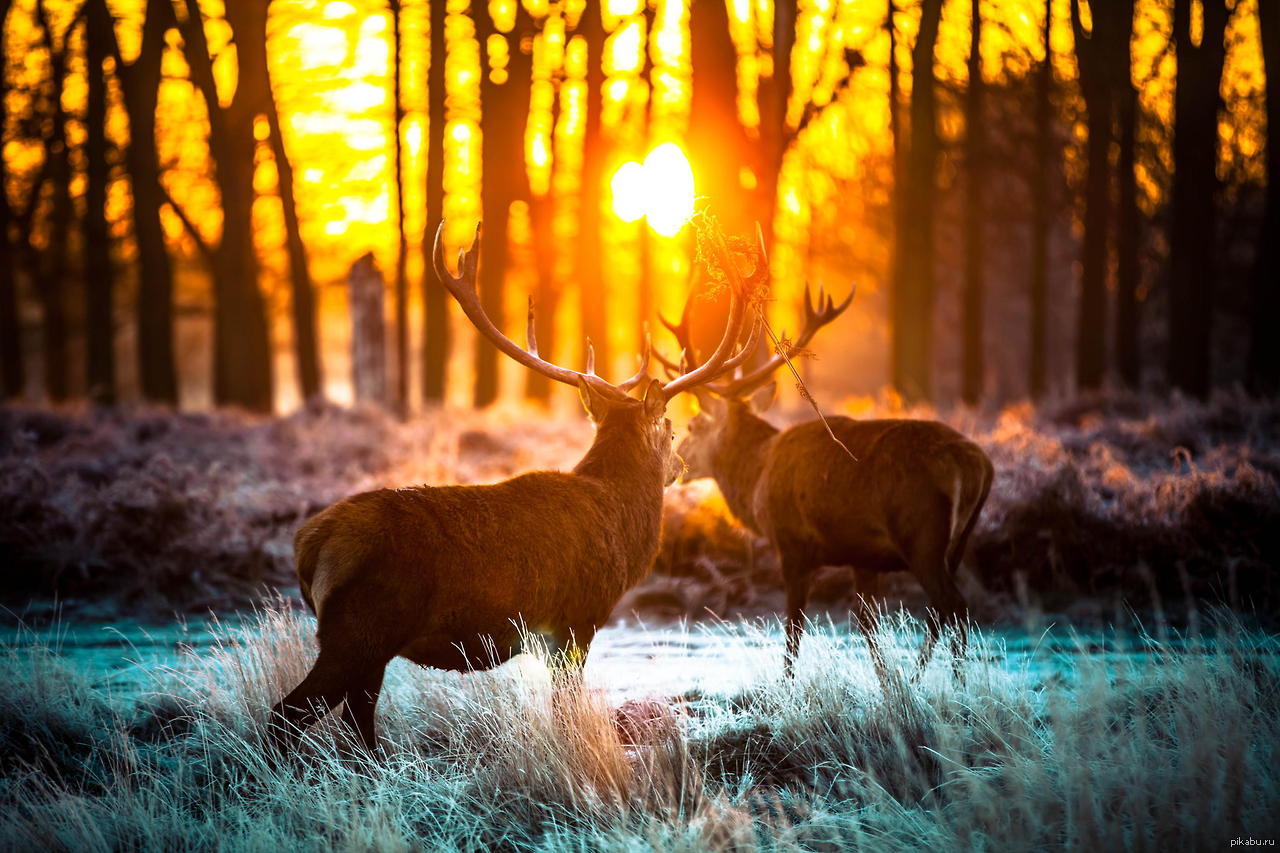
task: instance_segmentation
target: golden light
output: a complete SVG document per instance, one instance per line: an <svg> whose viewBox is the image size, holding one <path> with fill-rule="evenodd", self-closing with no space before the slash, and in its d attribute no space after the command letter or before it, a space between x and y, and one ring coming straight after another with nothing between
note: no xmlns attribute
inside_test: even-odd
<svg viewBox="0 0 1280 853"><path fill-rule="evenodd" d="M674 143L666 143L653 149L642 163L630 161L620 166L611 179L612 203L615 214L624 222L633 222L644 216L655 233L669 237L678 233L694 211L694 181L691 166L682 149Z"/></svg>
<svg viewBox="0 0 1280 853"><path fill-rule="evenodd" d="M611 181L611 189L614 213L624 222L633 222L646 215L647 193L645 187L646 179L645 170L641 163L634 161L627 161L615 172Z"/></svg>
<svg viewBox="0 0 1280 853"><path fill-rule="evenodd" d="M674 143L665 143L652 150L644 161L645 189L647 194L646 215L650 226L658 233L664 236L674 236L694 213L694 180L691 166L682 149Z"/></svg>

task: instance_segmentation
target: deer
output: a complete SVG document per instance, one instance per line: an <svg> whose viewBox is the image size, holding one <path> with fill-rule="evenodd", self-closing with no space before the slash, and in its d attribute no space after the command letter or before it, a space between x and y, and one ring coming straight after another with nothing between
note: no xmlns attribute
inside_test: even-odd
<svg viewBox="0 0 1280 853"><path fill-rule="evenodd" d="M818 331L841 315L852 302L853 292L840 305L820 290L816 307L806 284L803 327L798 337L752 370L725 383L707 383L693 390L699 407L677 451L687 464L682 481L710 477L716 482L732 515L749 530L768 539L778 556L786 598L784 673L791 678L800 647L809 588L816 571L823 566L845 566L854 569L855 613L882 684L889 673L877 641L878 612L869 601L880 573L908 570L919 582L931 606L916 674L925 668L942 629L953 627L953 650L958 660L966 643L967 606L954 577L992 485L994 470L988 455L977 445L944 423L926 420L828 417L780 430L761 417L777 390L770 378L790 352L804 350ZM654 353L670 373L697 364L689 344L688 304L679 324L662 319L684 350L679 361Z"/></svg>
<svg viewBox="0 0 1280 853"><path fill-rule="evenodd" d="M735 292L722 339L705 363L663 382L646 376L651 352L647 332L637 374L615 385L596 375L589 341L585 373L553 364L539 356L530 301L526 348L513 343L484 313L476 287L481 226L469 250L459 251L456 276L443 260L443 221L436 233L433 256L436 275L477 331L506 356L551 379L575 387L596 431L590 447L571 472L535 471L490 485L417 486L370 491L344 498L305 521L295 533L294 552L301 595L317 619L318 658L304 679L272 708L267 730L279 751L294 744L304 730L342 703L342 718L367 751L377 748L374 715L387 664L400 656L426 667L458 671L490 669L526 649L528 638L543 638L554 662L580 674L593 638L623 595L649 571L658 550L663 492L683 470L665 408L671 398L734 370L750 355L739 342L746 310Z"/></svg>

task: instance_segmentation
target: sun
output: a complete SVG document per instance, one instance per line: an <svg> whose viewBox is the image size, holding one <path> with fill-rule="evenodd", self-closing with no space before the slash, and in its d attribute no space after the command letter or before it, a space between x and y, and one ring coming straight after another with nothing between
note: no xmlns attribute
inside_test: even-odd
<svg viewBox="0 0 1280 853"><path fill-rule="evenodd" d="M612 204L615 214L624 222L633 222L644 217L655 232L668 238L677 234L693 213L695 193L692 169L683 150L675 143L666 143L653 148L642 163L629 161L621 165L614 174L611 181Z"/></svg>

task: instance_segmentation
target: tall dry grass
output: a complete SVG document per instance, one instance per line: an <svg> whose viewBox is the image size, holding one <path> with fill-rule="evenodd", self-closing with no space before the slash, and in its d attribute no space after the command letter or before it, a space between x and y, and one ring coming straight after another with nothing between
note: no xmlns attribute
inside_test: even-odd
<svg viewBox="0 0 1280 853"><path fill-rule="evenodd" d="M240 626L220 629L217 644L158 677L156 692L136 707L125 707L48 649L12 646L0 655L0 729L5 757L0 785L0 848L18 850L332 849L522 851L602 850L1201 849L1224 847L1234 836L1275 837L1280 819L1280 685L1277 638L1247 633L1228 616L1209 634L1176 644L1147 638L1143 656L1076 656L1044 674L1004 666L997 644L979 635L974 656L956 666L942 655L919 683L877 684L857 641L817 625L805 645L798 679L785 681L775 669L761 670L741 692L610 704L592 687L554 689L551 677L536 664L460 676L393 664L378 715L382 754L355 758L336 719L312 728L295 754L269 758L260 747L266 710L306 669L314 654L311 618L274 604ZM901 661L913 655L919 625L890 620L883 640Z"/></svg>

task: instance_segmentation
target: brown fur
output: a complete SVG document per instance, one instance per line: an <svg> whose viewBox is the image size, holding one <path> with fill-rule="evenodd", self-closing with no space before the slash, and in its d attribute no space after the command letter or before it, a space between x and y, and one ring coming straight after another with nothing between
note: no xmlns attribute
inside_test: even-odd
<svg viewBox="0 0 1280 853"><path fill-rule="evenodd" d="M550 647L580 665L594 635L623 594L648 572L657 551L663 491L680 469L659 383L649 385L644 400L608 400L582 383L584 403L598 426L592 447L571 473L533 472L493 485L384 489L347 497L308 520L295 535L297 571L304 599L317 615L320 655L309 676L273 710L274 736L284 742L345 699L344 716L368 747L374 745L373 712L386 664L396 655L442 670L483 669L502 663L521 650L521 627L546 638Z"/></svg>
<svg viewBox="0 0 1280 853"><path fill-rule="evenodd" d="M714 476L732 513L745 525L768 538L779 554L787 596L787 668L789 673L799 646L804 608L812 575L821 566L851 566L859 593L867 591L866 579L880 572L910 570L920 582L934 610L920 661L926 662L942 622L956 622L963 643L961 617L968 609L953 579L993 480L993 464L978 446L943 423L914 420L854 420L842 417L827 418L832 430L858 459L853 461L831 439L820 422L810 422L780 431L760 418L742 400L714 398L704 393L698 396L703 405L679 451L690 466L687 476ZM875 611L862 602L858 613L879 668L883 664L874 642Z"/></svg>

